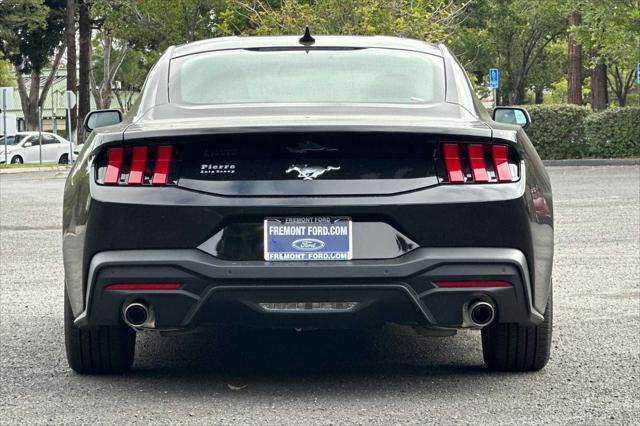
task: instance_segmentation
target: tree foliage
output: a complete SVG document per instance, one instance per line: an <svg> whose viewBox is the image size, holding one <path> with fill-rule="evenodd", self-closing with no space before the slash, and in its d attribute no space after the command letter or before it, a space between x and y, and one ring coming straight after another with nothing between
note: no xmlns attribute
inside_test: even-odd
<svg viewBox="0 0 640 426"><path fill-rule="evenodd" d="M258 0L256 1L231 1L227 10L222 13L219 26L224 32L255 35L301 34L307 25L317 34L385 35L415 38L432 41L446 41L455 30L460 17L468 2L457 2L449 0L326 0L304 1L285 0L277 1Z"/></svg>
<svg viewBox="0 0 640 426"><path fill-rule="evenodd" d="M61 46L64 34L64 8L66 4L64 0L47 0L43 1L31 0L4 0L0 4L0 30L2 53L18 68L24 73L28 73L34 70L39 73L45 66L49 65L56 49Z"/></svg>
<svg viewBox="0 0 640 426"><path fill-rule="evenodd" d="M4 87L8 86L15 87L16 82L15 77L11 69L11 65L8 61L4 59L2 52L0 52L0 87Z"/></svg>
<svg viewBox="0 0 640 426"><path fill-rule="evenodd" d="M511 104L520 104L524 99L526 89L532 85L531 77L536 69L546 59L553 61L553 54L549 50L565 31L565 11L562 3L555 0L542 0L534 2L526 0L478 0L469 6L468 13L463 27L453 39L454 52L460 55L463 62L476 76L481 82L490 67L498 67L501 72L499 95ZM540 79L539 73L535 73L539 83Z"/></svg>
<svg viewBox="0 0 640 426"><path fill-rule="evenodd" d="M0 4L0 17L1 53L13 63L22 106L27 128L32 129L36 127L38 120L38 107L43 105L64 51L65 0L3 0ZM41 71L49 65L50 71L41 85ZM23 75L27 73L30 77L30 83L28 88Z"/></svg>
<svg viewBox="0 0 640 426"><path fill-rule="evenodd" d="M608 78L609 84L618 101L620 106L624 106L629 92L633 88L635 73L635 66L640 60L640 0L591 0L580 2L582 17L582 24L571 29L586 48L598 54L591 57L590 67L594 68L600 60L606 65L609 72Z"/></svg>

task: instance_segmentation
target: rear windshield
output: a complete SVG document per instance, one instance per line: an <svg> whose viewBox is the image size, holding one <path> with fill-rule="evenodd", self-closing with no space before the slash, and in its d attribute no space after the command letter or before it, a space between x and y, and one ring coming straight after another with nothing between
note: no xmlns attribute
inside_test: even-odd
<svg viewBox="0 0 640 426"><path fill-rule="evenodd" d="M441 102L444 98L444 74L442 58L424 53L399 50L368 48L364 49L256 50L233 50L202 53L173 59L171 63L169 95L172 102L183 104L297 103L391 103L414 104Z"/></svg>

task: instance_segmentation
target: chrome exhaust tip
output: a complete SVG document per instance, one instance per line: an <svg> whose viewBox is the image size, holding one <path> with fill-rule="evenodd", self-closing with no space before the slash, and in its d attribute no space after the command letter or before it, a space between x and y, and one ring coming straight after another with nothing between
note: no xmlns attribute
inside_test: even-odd
<svg viewBox="0 0 640 426"><path fill-rule="evenodd" d="M478 301L470 305L468 312L471 323L475 326L479 327L483 327L489 325L495 318L495 310L494 306L490 303L482 301Z"/></svg>
<svg viewBox="0 0 640 426"><path fill-rule="evenodd" d="M140 328L146 325L150 318L150 311L146 304L139 302L134 302L124 306L122 312L123 319L126 324L134 328Z"/></svg>

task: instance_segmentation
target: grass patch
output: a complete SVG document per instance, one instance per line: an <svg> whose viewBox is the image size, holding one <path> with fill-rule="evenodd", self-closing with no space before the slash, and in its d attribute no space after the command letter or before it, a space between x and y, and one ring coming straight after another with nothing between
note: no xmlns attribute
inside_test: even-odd
<svg viewBox="0 0 640 426"><path fill-rule="evenodd" d="M0 164L0 169L12 169L33 168L42 168L44 169L57 168L63 165L56 163L29 163L25 164Z"/></svg>

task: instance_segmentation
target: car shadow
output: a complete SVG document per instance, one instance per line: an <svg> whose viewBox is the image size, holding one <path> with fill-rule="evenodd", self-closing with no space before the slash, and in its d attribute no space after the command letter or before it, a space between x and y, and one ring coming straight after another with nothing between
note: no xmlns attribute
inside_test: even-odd
<svg viewBox="0 0 640 426"><path fill-rule="evenodd" d="M454 337L436 338L418 336L410 327L386 326L380 329L364 330L330 330L297 332L293 330L262 330L221 327L193 334L161 336L153 333L138 334L136 359L132 371L122 376L101 376L99 380L118 381L120 386L150 389L146 392L156 392L162 389L164 394L178 392L182 395L238 391L262 394L295 393L296 395L341 392L369 395L387 391L410 392L414 386L428 392L442 386L459 386L462 379L473 383L497 374L487 370L482 361L479 332L465 332Z"/></svg>

